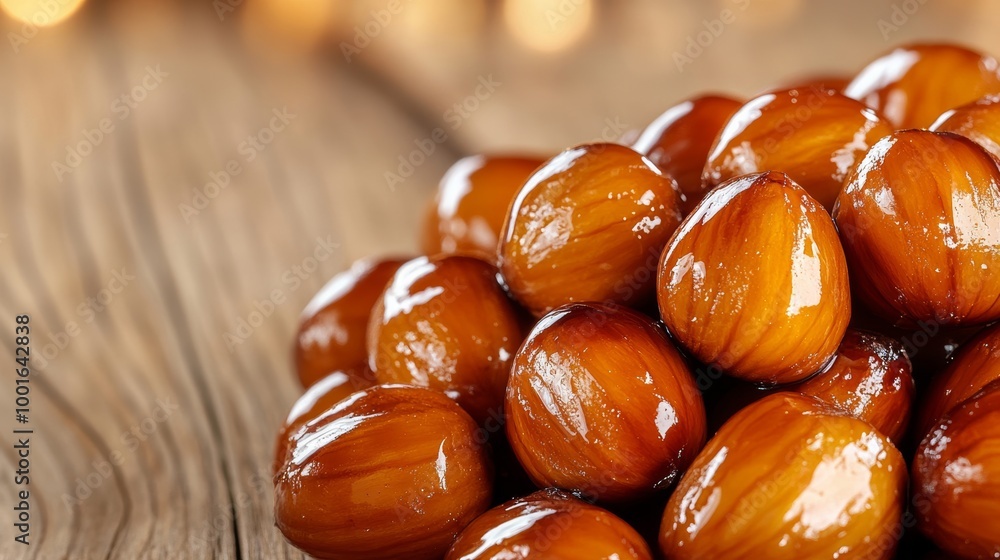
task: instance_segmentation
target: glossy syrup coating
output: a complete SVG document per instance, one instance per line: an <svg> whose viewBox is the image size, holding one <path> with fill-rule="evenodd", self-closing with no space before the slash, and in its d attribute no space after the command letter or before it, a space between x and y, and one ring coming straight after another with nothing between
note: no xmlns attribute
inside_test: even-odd
<svg viewBox="0 0 1000 560"><path fill-rule="evenodd" d="M791 388L803 394L813 396L845 412L851 416L868 422L894 443L899 443L906 431L915 394L911 365L902 345L897 341L881 334L848 329L841 343L833 362L826 370Z"/></svg>
<svg viewBox="0 0 1000 560"><path fill-rule="evenodd" d="M1000 381L994 381L982 391L954 409L936 424L921 443L912 465L914 500L921 530L940 547L955 557L972 559L1000 557Z"/></svg>
<svg viewBox="0 0 1000 560"><path fill-rule="evenodd" d="M815 398L793 393L776 393L750 405L731 418L708 443L676 487L663 514L659 546L667 558L679 560L707 558L764 558L776 560L810 558L891 558L896 546L906 490L907 469L903 458L891 442L867 423L844 415Z"/></svg>
<svg viewBox="0 0 1000 560"><path fill-rule="evenodd" d="M298 377L303 387L308 387L332 372L339 371L363 376L367 371L368 358L365 339L368 321L373 306L389 280L405 259L366 259L355 262L350 269L335 276L315 295L302 312L300 325L294 341L293 356Z"/></svg>
<svg viewBox="0 0 1000 560"><path fill-rule="evenodd" d="M782 90L766 93L751 100L741 107L726 124L708 156L702 177L706 190L738 176L770 170L782 171L800 185L828 210L832 209L847 174L874 143L893 132L892 126L864 104L828 89L807 88Z"/></svg>
<svg viewBox="0 0 1000 560"><path fill-rule="evenodd" d="M497 415L503 407L504 394L511 361L522 337L519 319L513 303L498 282L496 266L472 257L457 255L444 255L435 257L419 257L401 266L372 310L369 328L368 343L371 367L378 383L400 383L426 387L443 392L452 397L480 422Z"/></svg>
<svg viewBox="0 0 1000 560"><path fill-rule="evenodd" d="M497 155L474 155L459 159L444 175L439 185L434 202L425 222L422 249L428 255L443 253L463 253L472 254L492 262L496 257L500 232L511 201L534 170L545 162L543 158Z"/></svg>
<svg viewBox="0 0 1000 560"><path fill-rule="evenodd" d="M854 292L865 305L891 323L906 326L925 320L953 327L981 324L1000 318L1000 169L994 157L967 138L948 133L910 130L896 133L876 143L848 178L834 212L852 274Z"/></svg>
<svg viewBox="0 0 1000 560"><path fill-rule="evenodd" d="M675 182L662 174L645 158L630 148L614 144L598 143L570 148L550 160L535 172L515 198L504 226L500 247L500 267L509 289L516 299L538 317L564 303L584 301L604 301L640 306L652 300L657 257L681 219L679 191Z"/></svg>
<svg viewBox="0 0 1000 560"><path fill-rule="evenodd" d="M955 133L966 137L976 142L996 157L1000 158L1000 95L991 95L976 101L948 111L941 115L929 130Z"/></svg>
<svg viewBox="0 0 1000 560"><path fill-rule="evenodd" d="M650 318L625 308L600 304L571 304L555 310L540 320L516 354L507 391L506 406L508 439L521 464L538 487L553 486L582 493L604 502L635 501L668 486L684 470L705 441L705 415L701 397L680 354L673 347L664 333Z"/></svg>
<svg viewBox="0 0 1000 560"><path fill-rule="evenodd" d="M490 510L478 518L461 533L444 560L528 560L602 560L612 558L622 560L652 560L652 555L645 541L630 525L607 510L583 501L561 490L545 489L525 497L512 500Z"/></svg>
<svg viewBox="0 0 1000 560"><path fill-rule="evenodd" d="M1000 323L983 331L978 335L960 346L952 361L945 370L933 378L920 409L920 419L918 429L919 438L925 436L932 426L936 423L953 408L977 393L990 383L1000 379Z"/></svg>
<svg viewBox="0 0 1000 560"><path fill-rule="evenodd" d="M687 215L703 197L706 190L701 179L701 174L716 136L730 118L742 105L741 101L727 96L717 95L703 95L683 102L670 108L645 128L637 140L632 144L632 148L644 155L662 172L676 180L684 199L681 204L682 214Z"/></svg>
<svg viewBox="0 0 1000 560"><path fill-rule="evenodd" d="M292 544L316 558L338 560L369 559L440 559L460 531L489 507L492 475L487 449L477 443L478 424L455 403L439 392L409 386L382 386L356 393L305 425L296 435L287 458L275 478L275 518L277 526Z"/></svg>
<svg viewBox="0 0 1000 560"><path fill-rule="evenodd" d="M313 384L294 403L278 435L274 457L273 472L277 472L284 463L296 432L306 424L355 392L369 388L375 383L370 371L365 368L365 375L359 375L353 372L334 372Z"/></svg>
<svg viewBox="0 0 1000 560"><path fill-rule="evenodd" d="M664 251L658 277L658 299L661 316L672 335L698 359L741 379L762 383L792 383L819 371L833 356L850 320L850 298L846 262L833 224L827 212L798 185L784 174L772 172L744 176L733 180L710 192L683 224Z"/></svg>
<svg viewBox="0 0 1000 560"><path fill-rule="evenodd" d="M873 61L858 74L844 90L847 96L860 100L876 110L898 129L927 128L946 110L974 101L986 95L1000 93L1000 66L995 58L960 46L948 44L914 44L899 47Z"/></svg>

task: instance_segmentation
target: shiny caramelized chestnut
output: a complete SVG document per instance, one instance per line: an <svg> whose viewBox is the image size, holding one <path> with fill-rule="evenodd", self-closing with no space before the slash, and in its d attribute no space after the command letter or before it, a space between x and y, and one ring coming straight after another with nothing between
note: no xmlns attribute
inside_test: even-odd
<svg viewBox="0 0 1000 560"><path fill-rule="evenodd" d="M848 172L875 142L893 132L892 126L864 104L828 89L808 88L776 91L761 95L743 105L723 128L707 159L702 178L707 190L737 176L769 170L783 171L828 210L832 209Z"/></svg>
<svg viewBox="0 0 1000 560"><path fill-rule="evenodd" d="M359 375L355 373L335 372L311 385L299 399L295 402L278 435L274 460L273 472L277 472L285 461L287 452L297 431L303 426L355 392L371 387L374 383L371 372L365 368L365 375Z"/></svg>
<svg viewBox="0 0 1000 560"><path fill-rule="evenodd" d="M959 558L1000 558L1000 430L1000 381L994 381L982 391L954 409L939 421L922 442L913 461L914 500L921 530L942 549Z"/></svg>
<svg viewBox="0 0 1000 560"><path fill-rule="evenodd" d="M990 383L1000 379L1000 324L983 331L974 338L961 346L945 371L933 378L920 411L919 437L926 435L929 429L953 408L977 393Z"/></svg>
<svg viewBox="0 0 1000 560"><path fill-rule="evenodd" d="M708 443L679 482L664 511L659 542L664 555L669 559L734 558L798 559L803 558L891 558L899 536L899 526L906 490L906 463L892 443L867 423L844 415L815 398L792 393L776 393L750 405L731 418Z"/></svg>
<svg viewBox="0 0 1000 560"><path fill-rule="evenodd" d="M510 362L522 338L519 320L514 306L498 282L496 266L468 256L443 255L430 258L422 257L409 261L399 268L372 310L368 338L370 365L378 383L400 383L428 387L448 394L480 422L501 414Z"/></svg>
<svg viewBox="0 0 1000 560"><path fill-rule="evenodd" d="M681 204L682 213L686 215L696 206L706 192L701 179L702 170L716 136L730 118L743 103L730 97L715 95L703 95L673 106L652 122L632 145L633 149L647 157L661 172L675 179L684 198Z"/></svg>
<svg viewBox="0 0 1000 560"><path fill-rule="evenodd" d="M570 494L556 489L545 489L522 498L512 500L488 511L471 523L459 536L446 556L444 560L531 559L556 559L593 560L616 559L652 560L652 555L645 541L630 525L606 510L578 499Z"/></svg>
<svg viewBox="0 0 1000 560"><path fill-rule="evenodd" d="M297 375L303 387L308 387L332 372L341 371L353 375L364 375L368 360L365 339L367 326L372 307L389 280L404 260L396 259L379 260L361 260L354 263L350 269L333 277L312 299L302 312L301 321L295 340L293 352Z"/></svg>
<svg viewBox="0 0 1000 560"><path fill-rule="evenodd" d="M849 176L833 213L853 275L855 294L876 314L897 325L912 325L924 320L954 326L982 324L1000 318L1000 169L996 160L979 145L958 135L917 130L899 131L877 143Z"/></svg>
<svg viewBox="0 0 1000 560"><path fill-rule="evenodd" d="M486 449L476 443L478 425L459 406L443 394L422 388L402 386L380 386L354 394L297 431L286 459L275 478L275 517L277 526L291 543L314 557L326 559L441 559L460 531L489 507L491 488L491 467Z"/></svg>
<svg viewBox="0 0 1000 560"><path fill-rule="evenodd" d="M996 157L1000 158L1000 95L991 95L974 102L948 111L941 115L935 123L931 126L930 130L955 133L966 137L976 142Z"/></svg>
<svg viewBox="0 0 1000 560"><path fill-rule="evenodd" d="M692 214L687 217L663 253L658 278L658 304L664 322L673 336L702 362L715 365L731 375L754 382L789 383L803 379L821 369L834 354L850 319L850 298L846 265L835 227L826 211L801 187L782 173L771 172L744 176L727 182L709 193Z"/></svg>
<svg viewBox="0 0 1000 560"><path fill-rule="evenodd" d="M547 162L531 176L513 201L500 241L500 267L509 289L516 299L538 316L564 303L582 301L607 301L632 305L642 305L652 300L656 258L680 221L680 197L675 181L664 176L643 156L622 145L598 143L568 149Z"/></svg>
<svg viewBox="0 0 1000 560"><path fill-rule="evenodd" d="M491 262L496 258L499 236L510 203L525 181L545 160L540 158L492 155L476 155L460 159L448 170L440 182L434 203L426 219L422 244L423 251L430 255L441 253L466 253L479 256Z"/></svg>
<svg viewBox="0 0 1000 560"><path fill-rule="evenodd" d="M929 127L942 112L973 101L989 94L1000 93L1000 65L995 58L960 46L947 44L915 44L900 47L876 59L861 71L844 90L846 95L864 102L881 113L898 129Z"/></svg>
<svg viewBox="0 0 1000 560"><path fill-rule="evenodd" d="M813 396L845 412L849 415L868 422L893 442L898 443L905 434L915 393L914 382L911 373L911 365L902 345L897 341L881 334L848 329L842 341L832 364L824 371L791 388L803 394Z"/></svg>
<svg viewBox="0 0 1000 560"><path fill-rule="evenodd" d="M528 336L515 357L506 395L507 433L511 446L528 475L538 486L554 486L588 495L604 502L637 500L667 486L685 469L705 440L705 416L701 397L685 363L659 327L649 317L622 307L604 303L564 305L542 318Z"/></svg>

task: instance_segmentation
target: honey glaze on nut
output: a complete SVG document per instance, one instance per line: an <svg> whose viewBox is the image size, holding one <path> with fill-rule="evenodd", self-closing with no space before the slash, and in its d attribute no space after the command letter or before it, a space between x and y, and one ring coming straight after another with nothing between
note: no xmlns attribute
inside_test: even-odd
<svg viewBox="0 0 1000 560"><path fill-rule="evenodd" d="M956 557L973 559L1000 557L1000 381L994 381L979 393L955 408L937 422L921 444L913 461L913 475L914 501L920 529L941 548Z"/></svg>
<svg viewBox="0 0 1000 560"><path fill-rule="evenodd" d="M615 144L597 143L570 148L548 161L531 176L513 201L503 229L500 247L500 268L510 291L518 301L538 317L564 303L584 301L607 301L640 307L653 299L655 260L680 221L680 195L675 182L662 174L645 158L630 148Z"/></svg>
<svg viewBox="0 0 1000 560"><path fill-rule="evenodd" d="M730 118L740 107L742 103L734 98L718 95L703 95L681 103L670 108L652 122L632 145L633 149L644 155L664 174L675 179L684 198L681 204L682 213L686 215L697 205L707 190L701 180L702 171L716 136Z"/></svg>
<svg viewBox="0 0 1000 560"><path fill-rule="evenodd" d="M665 556L672 559L729 558L799 559L804 558L891 558L895 549L906 490L907 464L892 443L866 422L845 416L815 398L791 393L776 393L750 405L731 418L708 443L679 482L664 511L659 542Z"/></svg>
<svg viewBox="0 0 1000 560"><path fill-rule="evenodd" d="M605 502L635 501L669 485L686 468L705 440L705 415L701 397L681 356L673 347L662 330L650 318L625 308L596 303L568 305L554 310L539 321L515 356L506 396L507 432L511 447L535 484L572 490Z"/></svg>
<svg viewBox="0 0 1000 560"><path fill-rule="evenodd" d="M846 262L830 216L805 190L782 173L772 172L737 177L710 192L691 215L687 217L663 253L658 276L658 300L661 316L671 334L703 363L715 365L735 377L758 383L794 383L820 370L833 356L850 320L850 298Z"/></svg>
<svg viewBox="0 0 1000 560"><path fill-rule="evenodd" d="M896 325L915 325L919 320L953 327L987 323L1000 318L1000 169L995 158L971 140L952 134L907 129L881 140L872 148L847 179L834 213L853 277L855 293L873 312Z"/></svg>
<svg viewBox="0 0 1000 560"><path fill-rule="evenodd" d="M707 190L737 176L769 170L783 171L829 211L833 207L846 175L873 144L894 131L891 126L863 103L827 89L809 88L776 91L764 94L744 104L726 124L709 154L702 178Z"/></svg>
<svg viewBox="0 0 1000 560"><path fill-rule="evenodd" d="M966 105L948 111L941 115L929 129L933 131L950 132L964 136L976 142L996 157L1000 158L1000 95L991 95Z"/></svg>
<svg viewBox="0 0 1000 560"><path fill-rule="evenodd" d="M334 371L341 371L351 374L364 374L368 360L365 340L368 321L372 308L387 283L404 260L396 259L372 260L356 261L350 269L333 277L311 300L302 313L300 326L295 338L293 352L297 375L303 387L307 387Z"/></svg>
<svg viewBox="0 0 1000 560"><path fill-rule="evenodd" d="M929 127L942 112L988 95L1000 93L1000 65L995 58L960 46L947 44L915 44L899 47L875 60L862 70L844 90L845 95L861 101L878 111L898 129Z"/></svg>
<svg viewBox="0 0 1000 560"><path fill-rule="evenodd" d="M278 528L291 543L316 558L339 560L358 559L438 559L443 556L459 532L489 506L491 490L491 467L487 450L476 442L478 426L458 405L441 393L409 386L381 386L354 394L309 422L296 433L286 459L275 478L275 517Z"/></svg>
<svg viewBox="0 0 1000 560"><path fill-rule="evenodd" d="M452 165L441 180L434 203L426 219L422 243L423 251L430 255L441 253L466 253L475 255L492 262L496 257L500 231L510 203L525 181L545 160L540 158L496 155L475 155L463 158Z"/></svg>
<svg viewBox="0 0 1000 560"><path fill-rule="evenodd" d="M918 433L921 438L927 434L928 430L953 408L977 393L990 383L1000 379L1000 323L983 331L973 339L961 345L949 366L932 380L921 408Z"/></svg>
<svg viewBox="0 0 1000 560"><path fill-rule="evenodd" d="M540 560L551 559L597 560L616 559L652 560L652 555L645 541L630 525L610 512L557 489L545 489L522 498L514 499L488 511L478 518L461 533L444 560L476 560L499 559L509 560L534 559Z"/></svg>
<svg viewBox="0 0 1000 560"><path fill-rule="evenodd" d="M421 257L410 261L399 268L372 310L368 342L371 367L378 383L400 383L426 387L449 394L479 422L498 415L502 408L510 362L522 338L519 320L513 304L498 282L496 266L469 256L443 255L431 258Z"/></svg>

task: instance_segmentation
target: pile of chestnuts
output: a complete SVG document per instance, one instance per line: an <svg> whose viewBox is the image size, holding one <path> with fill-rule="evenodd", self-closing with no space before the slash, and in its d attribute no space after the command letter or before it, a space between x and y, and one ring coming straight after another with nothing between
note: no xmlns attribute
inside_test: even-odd
<svg viewBox="0 0 1000 560"><path fill-rule="evenodd" d="M677 559L1000 558L1000 63L994 58L953 44L920 44L896 48L848 79L814 80L742 100L714 94L687 100L620 142L577 145L549 158L479 154L459 160L443 178L422 232L423 257L363 260L331 280L306 307L294 344L294 365L306 391L294 406L277 440L274 462L275 523L292 545L322 559Z"/></svg>

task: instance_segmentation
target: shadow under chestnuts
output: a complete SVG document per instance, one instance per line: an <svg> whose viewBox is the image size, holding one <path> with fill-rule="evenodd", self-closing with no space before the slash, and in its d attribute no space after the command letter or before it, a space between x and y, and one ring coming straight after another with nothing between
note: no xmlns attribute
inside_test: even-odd
<svg viewBox="0 0 1000 560"><path fill-rule="evenodd" d="M783 79L762 94L696 96L672 105L643 130L616 143L590 143L567 148L550 159L483 153L458 160L442 179L424 222L421 256L363 260L332 279L307 305L293 343L294 370L305 390L279 428L273 461L276 526L291 544L320 559L502 559L888 558L918 556L972 559L1000 557L1000 144L1000 72L995 58L954 44L916 44L893 49L854 75Z"/></svg>

